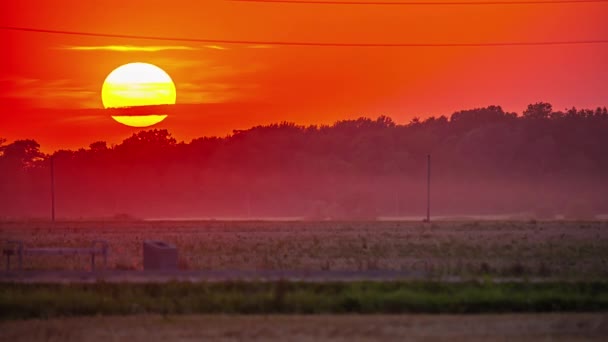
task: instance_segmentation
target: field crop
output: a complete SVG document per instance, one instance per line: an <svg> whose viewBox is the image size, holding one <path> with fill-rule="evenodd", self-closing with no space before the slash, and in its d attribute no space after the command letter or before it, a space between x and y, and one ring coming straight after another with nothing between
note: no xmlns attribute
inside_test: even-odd
<svg viewBox="0 0 608 342"><path fill-rule="evenodd" d="M476 313L499 312L543 312L608 311L608 282L574 283L498 283L388 282L313 283L277 281L273 282L172 283L162 284L97 283L93 284L0 284L0 319L24 319L87 315L144 314L200 314L204 313L243 314L297 313L302 314L337 313Z"/></svg>
<svg viewBox="0 0 608 342"><path fill-rule="evenodd" d="M142 241L149 239L161 240L177 245L180 257L180 268L194 270L390 270L418 272L432 276L452 276L545 277L568 279L605 279L608 275L608 222L465 221L425 224L417 222L265 222L211 221L189 222L106 221L92 222L0 222L0 240L13 239L23 240L27 246L68 247L87 246L95 239L109 240L110 246L109 269L142 270ZM24 268L29 269L88 269L89 262L87 257L33 257L25 258Z"/></svg>

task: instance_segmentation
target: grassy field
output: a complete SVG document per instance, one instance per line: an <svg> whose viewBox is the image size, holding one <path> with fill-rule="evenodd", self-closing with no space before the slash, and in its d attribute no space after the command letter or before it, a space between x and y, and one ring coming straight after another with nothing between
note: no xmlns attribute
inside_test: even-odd
<svg viewBox="0 0 608 342"><path fill-rule="evenodd" d="M408 340L603 340L608 332L608 240L608 222L466 221L425 224L417 222L237 222L219 221L189 222L94 222L0 222L0 239L20 239L29 247L83 247L98 239L108 240L111 247L109 268L121 270L142 270L142 241L149 239L171 242L179 248L180 268L191 270L392 270L423 273L429 276L429 281L328 283L248 282L142 284L130 283L58 284L0 284L0 328L3 338L13 341L45 340L50 341L153 341L210 339L223 341L246 340L332 340L337 341ZM30 270L87 270L90 264L87 257L27 257L24 266ZM435 276L475 277L481 280L452 283L434 282ZM508 283L489 281L501 277L542 278L549 281ZM423 313L442 313L430 316Z"/></svg>
<svg viewBox="0 0 608 342"><path fill-rule="evenodd" d="M142 269L142 242L147 239L156 239L174 243L179 248L181 269L236 270L387 270L419 271L430 275L544 277L572 279L608 279L608 222L571 222L501 221L437 222L429 225L417 222L241 222L219 221L187 222L108 222L0 222L0 239L23 239L27 246L88 246L93 239L104 239L110 242L111 250L109 264L112 269ZM88 269L88 257L47 257L28 257L24 265L26 269Z"/></svg>
<svg viewBox="0 0 608 342"><path fill-rule="evenodd" d="M481 313L504 312L577 312L608 311L608 282L580 283L497 283L387 282L311 283L278 281L273 282L171 283L161 284L105 283L83 284L0 284L0 319L19 319L64 317L84 315L149 314L270 314L283 313L296 314L349 313L373 314L384 313Z"/></svg>
<svg viewBox="0 0 608 342"><path fill-rule="evenodd" d="M603 341L608 333L608 316L604 314L501 314L497 315L347 315L335 316L329 315L307 316L294 315L234 316L213 315L193 316L171 316L139 315L127 317L86 317L78 318L0 322L0 330L4 339L8 341L126 341L130 342L179 341L320 341L524 341L587 341L592 340Z"/></svg>

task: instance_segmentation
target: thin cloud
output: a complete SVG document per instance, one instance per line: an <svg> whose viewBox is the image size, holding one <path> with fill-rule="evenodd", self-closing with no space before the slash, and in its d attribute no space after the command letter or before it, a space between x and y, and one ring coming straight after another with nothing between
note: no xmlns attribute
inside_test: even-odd
<svg viewBox="0 0 608 342"><path fill-rule="evenodd" d="M251 45L247 46L248 48L253 49L270 49L274 47L271 45L261 44L257 44L255 45Z"/></svg>
<svg viewBox="0 0 608 342"><path fill-rule="evenodd" d="M227 48L219 45L206 45L205 48L217 50L227 50Z"/></svg>
<svg viewBox="0 0 608 342"><path fill-rule="evenodd" d="M258 86L254 84L235 83L227 82L209 82L202 81L194 83L188 83L188 82L176 84L177 91L178 103L224 103L238 100L242 100L246 98L256 90Z"/></svg>
<svg viewBox="0 0 608 342"><path fill-rule="evenodd" d="M145 46L123 45L106 45L102 46L71 46L63 47L63 49L77 51L104 51L127 52L154 52L175 50L180 51L191 51L198 50L197 48L186 46L173 45L163 46Z"/></svg>
<svg viewBox="0 0 608 342"><path fill-rule="evenodd" d="M0 95L0 102L4 100L25 100L35 107L48 108L72 108L95 107L100 106L100 100L99 93L96 89L96 86L91 84L79 84L72 81L63 79L53 80L32 79L24 78L17 78L10 80L5 80L1 83L8 89Z"/></svg>
<svg viewBox="0 0 608 342"><path fill-rule="evenodd" d="M107 118L106 116L99 114L97 115L86 115L70 116L61 118L60 117L58 121L62 122L71 123L85 123L98 122L102 120L106 120Z"/></svg>

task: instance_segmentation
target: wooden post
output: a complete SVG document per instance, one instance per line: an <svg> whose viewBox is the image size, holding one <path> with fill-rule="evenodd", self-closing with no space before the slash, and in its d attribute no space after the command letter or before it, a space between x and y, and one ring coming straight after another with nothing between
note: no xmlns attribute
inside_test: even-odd
<svg viewBox="0 0 608 342"><path fill-rule="evenodd" d="M18 253L18 268L21 272L23 269L23 245L22 242L19 246Z"/></svg>
<svg viewBox="0 0 608 342"><path fill-rule="evenodd" d="M51 216L52 222L55 222L55 189L54 160L54 156L50 156L50 163L51 183Z"/></svg>
<svg viewBox="0 0 608 342"><path fill-rule="evenodd" d="M427 215L426 222L431 222L431 213L430 209L431 203L431 156L429 153L427 156Z"/></svg>
<svg viewBox="0 0 608 342"><path fill-rule="evenodd" d="M107 248L104 247L103 250L103 254L104 270L108 269L107 268Z"/></svg>

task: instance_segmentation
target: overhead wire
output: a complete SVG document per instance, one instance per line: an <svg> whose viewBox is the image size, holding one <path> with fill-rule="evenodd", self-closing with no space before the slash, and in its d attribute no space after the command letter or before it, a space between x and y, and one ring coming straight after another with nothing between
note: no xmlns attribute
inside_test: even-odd
<svg viewBox="0 0 608 342"><path fill-rule="evenodd" d="M169 41L215 44L257 45L264 46L291 46L314 47L470 47L513 46L540 46L563 45L600 44L604 44L608 43L608 39L571 40L551 41L539 41L527 42L523 41L505 42L454 43L413 43L399 42L391 43L349 42L326 42L302 41L246 40L216 39L161 36L133 35L77 31L45 29L37 28L8 26L0 26L0 30L53 34L105 38L144 40Z"/></svg>
<svg viewBox="0 0 608 342"><path fill-rule="evenodd" d="M561 4L606 3L608 3L608 0L533 0L511 1L455 1L451 2L447 1L363 1L338 1L316 0L226 0L230 2L277 4L293 4L322 5L363 5L386 6L459 6L492 5L528 5Z"/></svg>

